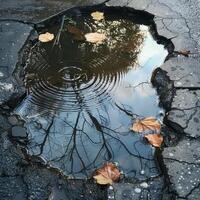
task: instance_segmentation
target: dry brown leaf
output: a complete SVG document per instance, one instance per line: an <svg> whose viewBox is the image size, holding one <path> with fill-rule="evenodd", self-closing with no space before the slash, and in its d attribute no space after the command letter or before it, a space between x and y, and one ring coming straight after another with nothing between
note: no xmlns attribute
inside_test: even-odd
<svg viewBox="0 0 200 200"><path fill-rule="evenodd" d="M186 57L188 57L190 53L190 51L188 50L180 50L182 51L178 51L178 53Z"/></svg>
<svg viewBox="0 0 200 200"><path fill-rule="evenodd" d="M54 39L54 34L52 34L48 32L47 32L43 34L40 34L38 40L39 38L39 41L43 42L43 43L51 41Z"/></svg>
<svg viewBox="0 0 200 200"><path fill-rule="evenodd" d="M83 31L82 31L78 28L74 26L70 25L67 26L67 31L72 34L74 39L77 40L83 40L84 39L84 35Z"/></svg>
<svg viewBox="0 0 200 200"><path fill-rule="evenodd" d="M92 13L91 14L92 18L97 21L103 20L104 18L104 13L102 12L97 11Z"/></svg>
<svg viewBox="0 0 200 200"><path fill-rule="evenodd" d="M98 33L94 32L96 33L89 33L85 34L86 41L93 43L102 44L105 39L106 39L106 35L103 33Z"/></svg>
<svg viewBox="0 0 200 200"><path fill-rule="evenodd" d="M153 117L148 117L146 118L145 118L141 120L137 119L135 123L133 124L132 129L133 131L138 132L143 132L149 130L155 131L156 132L160 132L161 126L161 124Z"/></svg>
<svg viewBox="0 0 200 200"><path fill-rule="evenodd" d="M120 172L116 165L112 163L106 163L106 164L95 172L95 175L93 177L97 182L99 184L103 185L112 184L114 182L119 180L120 176Z"/></svg>
<svg viewBox="0 0 200 200"><path fill-rule="evenodd" d="M164 140L162 135L160 134L149 134L144 136L152 146L156 147L160 147L162 145L163 141Z"/></svg>

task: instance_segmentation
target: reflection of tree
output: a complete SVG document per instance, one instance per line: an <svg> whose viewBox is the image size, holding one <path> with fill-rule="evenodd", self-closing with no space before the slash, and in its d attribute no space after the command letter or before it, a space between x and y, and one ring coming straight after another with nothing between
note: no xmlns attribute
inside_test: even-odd
<svg viewBox="0 0 200 200"><path fill-rule="evenodd" d="M83 52L80 53L84 62L84 66L88 66L90 70L94 71L96 73L102 73L106 75L111 72L113 76L117 76L122 73L127 73L128 67L133 66L137 64L137 57L141 47L142 41L143 43L144 36L141 32L139 26L130 21L126 20L119 19L111 21L106 21L92 23L90 29L85 28L85 33L90 32L98 32L105 33L107 38L102 45L86 43L83 45L81 44ZM77 26L84 29L84 27L80 26L78 22ZM85 54L85 52L89 52L89 54Z"/></svg>
<svg viewBox="0 0 200 200"><path fill-rule="evenodd" d="M33 151L36 148L40 148L38 155L46 157L51 163L62 168L63 170L72 175L81 174L89 175L93 169L99 167L103 162L110 161L118 161L118 154L129 158L131 160L126 160L127 163L133 164L137 163L137 170L131 173L137 176L140 176L138 170L149 170L148 174L152 174L157 173L152 150L146 146L146 152L142 154L140 148L144 148L143 143L140 138L128 145L126 140L129 136L129 131L121 129L121 125L115 128L108 127L105 122L111 120L111 119L104 116L104 120L98 113L95 117L90 110L85 111L80 111L74 114L73 120L69 119L70 118L60 119L63 123L58 123L56 118L52 116L48 118L48 124L42 134L41 141L30 147ZM63 140L61 145L57 139L57 134L66 136L66 140ZM90 150L96 149L94 153L87 150L89 144L92 148ZM57 127L62 125L64 132L60 132ZM55 152L57 151L63 144L63 148L61 152ZM123 116L124 111L119 111ZM145 176L149 176L146 173ZM125 140L124 137L127 137Z"/></svg>
<svg viewBox="0 0 200 200"><path fill-rule="evenodd" d="M128 129L130 119L137 116L127 110L125 106L116 104L108 105L101 104L100 108L92 108L91 103L88 99L88 91L93 90L95 96L95 100L100 102L101 100L97 93L99 88L102 90L101 85L115 85L122 75L128 72L130 65L133 66L137 61L137 56L140 51L140 47L143 41L143 37L140 33L139 26L129 21L121 20L117 22L111 21L105 22L101 31L107 31L108 41L102 45L96 45L83 42L76 42L66 33L62 33L59 38L60 42L59 49L55 46L52 50L52 44L37 44L33 49L29 64L26 69L26 85L29 90L30 96L34 99L34 103L41 107L47 108L52 111L55 115L47 115L38 119L34 119L29 123L30 127L29 131L33 136L37 134L37 138L33 138L29 146L30 150L35 154L46 157L51 163L58 166L69 174L75 175L82 173L87 175L94 169L106 161L118 161L122 166L125 165L126 172L133 168L129 166L135 165L135 171L129 172L137 176L149 176L157 173L153 155L152 149L144 145L139 136L133 137ZM59 71L66 66L78 66L84 76L81 80L68 82L63 80ZM60 116L58 110L67 104L73 98L72 104L80 108L74 112L70 112L70 107L64 116ZM110 114L107 107L112 107L115 115L119 115L120 119L125 124L113 124L111 112ZM95 80L91 85L87 85L94 77L98 77L100 86L92 88L96 84ZM92 24L92 31L97 31L99 24ZM34 120L41 125L41 129L37 127L33 128ZM144 170L149 171L144 175L140 175L138 170ZM69 77L75 76L71 70ZM90 90L84 90L80 87L84 86ZM44 118L48 124L44 126ZM50 31L54 33L58 29ZM70 88L70 92L66 89Z"/></svg>

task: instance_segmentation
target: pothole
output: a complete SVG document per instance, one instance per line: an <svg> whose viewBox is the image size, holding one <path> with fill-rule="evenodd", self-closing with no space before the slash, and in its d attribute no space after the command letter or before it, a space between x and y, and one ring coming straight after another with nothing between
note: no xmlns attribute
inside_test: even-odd
<svg viewBox="0 0 200 200"><path fill-rule="evenodd" d="M15 113L19 115L25 120L30 142L27 146L29 154L43 157L51 165L58 168L67 175L77 178L89 177L94 170L109 161L116 162L127 177L132 177L142 180L160 175L160 171L154 155L156 149L148 144L141 135L130 130L133 119L152 116L162 120L163 109L159 105L159 101L156 91L151 85L150 80L153 70L161 65L168 55L168 51L164 48L164 44L157 35L154 24L148 13L121 8L107 7L102 10L94 7L76 8L67 12L64 17L51 25L45 30L56 35L58 40L46 43L37 42L32 49L29 61L25 69L25 78L24 82L27 90L27 95L23 102L15 109ZM86 41L84 36L88 33L94 33L105 34L106 38L102 43L93 43ZM96 21L91 17L91 13L97 11L104 12L104 19Z"/></svg>

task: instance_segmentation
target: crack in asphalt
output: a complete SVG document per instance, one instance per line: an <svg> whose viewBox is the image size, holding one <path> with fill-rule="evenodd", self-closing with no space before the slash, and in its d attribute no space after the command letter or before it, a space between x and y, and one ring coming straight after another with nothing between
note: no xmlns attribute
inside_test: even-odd
<svg viewBox="0 0 200 200"><path fill-rule="evenodd" d="M194 191L199 188L200 190L200 183L195 187L184 197L185 199L189 197L193 192Z"/></svg>
<svg viewBox="0 0 200 200"><path fill-rule="evenodd" d="M200 162L199 164L197 163L193 163L182 160L179 160L174 158L164 157L164 160L168 160L173 161L184 164L193 165L200 167Z"/></svg>

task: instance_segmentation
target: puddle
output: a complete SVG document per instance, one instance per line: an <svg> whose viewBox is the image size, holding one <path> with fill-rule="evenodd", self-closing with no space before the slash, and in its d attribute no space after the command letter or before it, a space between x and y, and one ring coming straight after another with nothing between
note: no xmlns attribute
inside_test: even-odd
<svg viewBox="0 0 200 200"><path fill-rule="evenodd" d="M123 13L121 18L116 14L105 10L105 20L95 22L90 15L91 11L76 10L75 14L66 15L58 45L53 42L45 43L38 42L33 48L28 64L25 69L25 85L27 89L27 96L14 112L26 120L26 125L29 136L29 143L27 147L29 154L41 156L51 165L58 168L68 175L78 178L89 177L93 171L107 161L116 162L127 176L142 179L156 176L160 173L154 157L155 149L145 142L142 136L131 131L130 128L135 117L147 117L152 116L159 118L163 110L159 105L157 93L150 83L152 71L163 63L168 53L164 46L157 43L153 36L154 32L150 22L142 23L138 17L130 16L128 12ZM90 43L84 40L84 34L92 32L105 33L107 38L100 44ZM58 34L62 23L58 24L48 28L48 32Z"/></svg>

